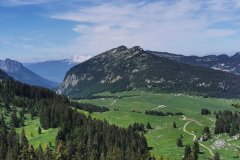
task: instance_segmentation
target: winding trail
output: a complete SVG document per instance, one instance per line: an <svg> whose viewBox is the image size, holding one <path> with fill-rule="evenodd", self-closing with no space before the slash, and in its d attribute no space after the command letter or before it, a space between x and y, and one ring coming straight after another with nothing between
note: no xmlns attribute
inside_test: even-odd
<svg viewBox="0 0 240 160"><path fill-rule="evenodd" d="M183 126L183 131L188 134L193 136L193 140L194 142L197 138L198 137L194 134L186 130L187 125L191 123L192 122L197 122L195 120L189 119L189 121L185 123L184 128ZM199 145L208 150L211 155L214 156L214 154L212 150L211 149L200 142L198 140L199 144ZM187 120L187 117L185 116L183 116L183 120Z"/></svg>

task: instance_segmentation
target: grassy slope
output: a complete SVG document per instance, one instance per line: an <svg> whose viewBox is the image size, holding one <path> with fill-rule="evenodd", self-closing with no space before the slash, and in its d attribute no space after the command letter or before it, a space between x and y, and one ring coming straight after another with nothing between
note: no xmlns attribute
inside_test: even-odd
<svg viewBox="0 0 240 160"><path fill-rule="evenodd" d="M55 147L55 141L58 129L53 129L51 128L46 130L42 129L42 134L38 134L38 127L40 126L40 122L39 118L34 118L32 121L29 114L25 114L26 119L25 120L24 125L25 125L24 127L16 128L16 131L20 136L22 128L24 128L25 132L30 144L33 145L34 148L38 148L40 144L41 144L43 148L46 148L47 144L48 145L50 141L52 145L51 147ZM3 114L6 120L6 121L8 125L10 113L6 113L8 112L1 106L4 105L0 103L0 114Z"/></svg>
<svg viewBox="0 0 240 160"><path fill-rule="evenodd" d="M208 108L213 111L234 109L229 105L236 100L229 101L224 99L218 99L210 98L206 99L202 98L183 95L167 94L156 94L148 92L136 91L131 92L125 92L113 94L116 96L135 95L131 97L125 97L120 99L106 98L91 100L81 100L81 101L109 107L111 111L103 113L95 113L91 115L98 119L105 119L110 122L120 126L125 127L135 122L139 122L145 124L149 121L154 129L149 131L146 135L146 137L150 147L153 147L152 153L158 157L162 155L171 159L180 159L183 154L183 148L176 148L176 140L182 133L183 137L183 144L192 144L193 136L183 132L183 127L187 121L182 120L182 116L166 117L151 116L143 114L144 110L150 110L159 106L160 105L168 106L165 108L159 108L156 110L176 112L181 112L185 113L187 117L195 120L198 122L193 122L187 125L186 129L191 132L195 133L199 137L201 134L204 126L210 126L212 131L214 126L214 116L201 116L200 112L202 108ZM223 135L217 138L225 141L226 146L219 150L224 159L233 159L239 152L236 148L236 145L240 145L239 141L235 140L228 142L226 141L229 137ZM209 152L201 146L201 150L205 153L200 155L200 159L206 159L211 157ZM211 148L214 153L215 150L210 147L216 140L217 135L213 135L213 140L203 143L207 146ZM172 123L175 121L178 127L177 129L172 128ZM142 114L133 112L130 112L133 110L140 111ZM103 93L100 95L112 95L109 93ZM116 107L120 111L113 111ZM234 144L235 146L230 146Z"/></svg>
<svg viewBox="0 0 240 160"><path fill-rule="evenodd" d="M58 129L52 129L52 128L45 130L42 127L42 134L38 134L38 127L40 126L40 122L39 118L34 118L34 120L31 120L29 114L26 114L25 126L23 127L26 133L26 135L28 139L30 144L33 145L34 148L38 148L40 144L41 144L44 149L48 145L50 141L51 142L53 148L55 145L55 141ZM17 133L21 134L22 127L16 129Z"/></svg>

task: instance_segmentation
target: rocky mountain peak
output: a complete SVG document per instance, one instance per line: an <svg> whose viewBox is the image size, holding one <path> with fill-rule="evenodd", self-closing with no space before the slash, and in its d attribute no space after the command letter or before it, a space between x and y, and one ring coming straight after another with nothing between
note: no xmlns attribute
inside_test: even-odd
<svg viewBox="0 0 240 160"><path fill-rule="evenodd" d="M21 69L23 66L20 62L14 60L8 59L4 59L6 60L0 60L0 68L6 72L11 72L9 73L14 72L15 72Z"/></svg>
<svg viewBox="0 0 240 160"><path fill-rule="evenodd" d="M141 47L137 46L135 46L131 48L127 48L127 47L122 45L122 46L117 47L102 53L103 54L100 54L92 58L92 60L100 60L98 59L104 60L109 59L107 60L111 59L111 62L116 61L120 61L124 59L129 58L139 53L144 51Z"/></svg>

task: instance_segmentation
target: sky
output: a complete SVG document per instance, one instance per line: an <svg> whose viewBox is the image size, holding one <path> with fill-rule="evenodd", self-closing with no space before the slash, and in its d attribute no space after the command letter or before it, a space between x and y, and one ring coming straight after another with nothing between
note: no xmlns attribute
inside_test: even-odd
<svg viewBox="0 0 240 160"><path fill-rule="evenodd" d="M227 54L232 55L240 50L240 0L136 0L35 0L0 0L0 59L11 58L23 62L32 62L59 59L72 58L76 61L80 62L102 52L121 45L129 47L136 46L141 46L144 50L164 51L178 54L203 56L209 54Z"/></svg>

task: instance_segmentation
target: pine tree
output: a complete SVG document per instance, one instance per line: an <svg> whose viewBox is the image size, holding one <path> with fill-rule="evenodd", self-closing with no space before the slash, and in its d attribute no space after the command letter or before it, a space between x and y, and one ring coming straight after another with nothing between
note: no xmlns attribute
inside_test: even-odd
<svg viewBox="0 0 240 160"><path fill-rule="evenodd" d="M38 130L38 134L42 134L41 127L39 125Z"/></svg>
<svg viewBox="0 0 240 160"><path fill-rule="evenodd" d="M198 141L196 140L195 139L193 146L193 150L197 152L198 154L200 151L200 149L198 148L200 148L199 145Z"/></svg>
<svg viewBox="0 0 240 160"><path fill-rule="evenodd" d="M191 149L190 145L186 145L184 151L184 160L190 160L192 158L191 153L192 152Z"/></svg>
<svg viewBox="0 0 240 160"><path fill-rule="evenodd" d="M8 149L7 155L6 159L9 160L18 159L19 152L20 150L19 143L19 139L17 134L14 128L15 127L11 127L7 137Z"/></svg>
<svg viewBox="0 0 240 160"><path fill-rule="evenodd" d="M11 115L10 118L10 125L14 127L19 127L19 120L17 116L16 111L14 110Z"/></svg>
<svg viewBox="0 0 240 160"><path fill-rule="evenodd" d="M195 142L194 140L193 149L193 160L198 160L198 153L200 152L199 148L199 144L197 140Z"/></svg>
<svg viewBox="0 0 240 160"><path fill-rule="evenodd" d="M214 155L213 160L220 160L220 156L218 152L217 151Z"/></svg>
<svg viewBox="0 0 240 160"><path fill-rule="evenodd" d="M34 149L32 145L31 144L29 151L29 155L31 160L33 160L37 159L37 157Z"/></svg>
<svg viewBox="0 0 240 160"><path fill-rule="evenodd" d="M206 136L206 139L203 140L207 140L211 138L211 135L210 130L208 126L205 126L203 130L203 135Z"/></svg>
<svg viewBox="0 0 240 160"><path fill-rule="evenodd" d="M7 151L7 136L8 132L7 127L4 120L3 116L1 116L0 121L0 159L5 159Z"/></svg>
<svg viewBox="0 0 240 160"><path fill-rule="evenodd" d="M21 134L21 147L24 148L24 147L28 148L28 141L26 136L25 131L26 130L22 129Z"/></svg>
<svg viewBox="0 0 240 160"><path fill-rule="evenodd" d="M39 159L43 159L43 150L41 144L40 144L38 149L37 150L36 154L37 153L38 160Z"/></svg>
<svg viewBox="0 0 240 160"><path fill-rule="evenodd" d="M181 138L177 138L177 142L176 143L177 147L183 147L182 140Z"/></svg>
<svg viewBox="0 0 240 160"><path fill-rule="evenodd" d="M152 127L149 121L146 126L147 129L152 129Z"/></svg>
<svg viewBox="0 0 240 160"><path fill-rule="evenodd" d="M173 127L173 128L177 128L175 121L174 120Z"/></svg>

